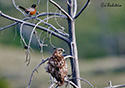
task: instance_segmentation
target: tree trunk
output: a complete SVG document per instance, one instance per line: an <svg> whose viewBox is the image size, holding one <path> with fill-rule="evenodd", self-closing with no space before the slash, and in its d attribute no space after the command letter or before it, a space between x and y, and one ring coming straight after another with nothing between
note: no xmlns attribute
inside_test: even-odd
<svg viewBox="0 0 125 88"><path fill-rule="evenodd" d="M69 43L70 50L70 54L75 58L71 59L70 58L72 73L72 77L75 78L80 78L79 68L78 57L77 47L76 43L75 30L75 20L72 20L68 19L68 25L69 31L69 35L70 45ZM72 1L74 0L69 0L69 4L71 5L68 5L68 12L72 18L73 14L73 2ZM80 88L81 88L81 85L80 80L75 79L71 80Z"/></svg>

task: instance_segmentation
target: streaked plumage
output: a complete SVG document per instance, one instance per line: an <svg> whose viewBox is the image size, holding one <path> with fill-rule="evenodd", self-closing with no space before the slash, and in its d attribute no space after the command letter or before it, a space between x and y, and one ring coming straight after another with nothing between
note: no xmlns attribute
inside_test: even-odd
<svg viewBox="0 0 125 88"><path fill-rule="evenodd" d="M55 51L52 55L52 58L51 56L47 64L46 71L47 72L51 74L57 81L57 83L60 87L61 86L64 84L64 79L67 75L68 71L67 73L67 65L63 56L62 55L63 51L64 53L64 49L60 48L56 49Z"/></svg>

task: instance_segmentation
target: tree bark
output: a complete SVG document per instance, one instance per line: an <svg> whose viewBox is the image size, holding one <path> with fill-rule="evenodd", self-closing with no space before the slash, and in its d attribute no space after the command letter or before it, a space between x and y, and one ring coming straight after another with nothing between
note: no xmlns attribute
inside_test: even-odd
<svg viewBox="0 0 125 88"><path fill-rule="evenodd" d="M69 42L70 51L70 55L71 55L75 58L71 59L70 58L72 73L72 77L75 78L80 78L79 68L78 57L77 46L76 42L75 29L75 20L72 20L68 19L68 24L69 32L69 36L70 44ZM73 18L73 2L72 1L74 0L69 0L68 11L69 15ZM81 88L81 85L80 80L76 79L71 80L80 88Z"/></svg>

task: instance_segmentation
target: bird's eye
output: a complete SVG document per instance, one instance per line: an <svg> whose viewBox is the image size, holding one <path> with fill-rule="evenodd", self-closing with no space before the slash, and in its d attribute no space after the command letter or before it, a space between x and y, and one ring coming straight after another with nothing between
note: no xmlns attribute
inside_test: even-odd
<svg viewBox="0 0 125 88"><path fill-rule="evenodd" d="M61 50L57 50L61 52L63 50L59 49Z"/></svg>
<svg viewBox="0 0 125 88"><path fill-rule="evenodd" d="M63 50L59 50L62 52L63 52Z"/></svg>

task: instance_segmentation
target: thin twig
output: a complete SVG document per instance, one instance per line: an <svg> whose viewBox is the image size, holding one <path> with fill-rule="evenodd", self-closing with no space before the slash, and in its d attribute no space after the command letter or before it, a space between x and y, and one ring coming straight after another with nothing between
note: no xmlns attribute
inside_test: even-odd
<svg viewBox="0 0 125 88"><path fill-rule="evenodd" d="M50 45L54 48L55 48L57 47L52 44L51 36L51 34L50 32L49 41Z"/></svg>
<svg viewBox="0 0 125 88"><path fill-rule="evenodd" d="M30 88L33 76L35 71L37 71L38 68L44 63L50 59L51 58L46 58L48 59L42 60L42 61L32 72L30 78L29 83L27 87L28 88Z"/></svg>
<svg viewBox="0 0 125 88"><path fill-rule="evenodd" d="M66 78L65 81L65 82L69 83L76 88L80 88L78 86L71 81L67 80Z"/></svg>
<svg viewBox="0 0 125 88"><path fill-rule="evenodd" d="M75 17L72 19L76 19L84 10L87 6L89 4L90 0L87 0L86 4L85 4Z"/></svg>
<svg viewBox="0 0 125 88"><path fill-rule="evenodd" d="M42 59L44 59L43 54L43 46L47 46L48 45L43 43L45 42L43 40L41 44L41 34L45 32L41 31L39 34L39 36L36 35L38 43L39 43L39 47L42 49L40 50Z"/></svg>
<svg viewBox="0 0 125 88"><path fill-rule="evenodd" d="M47 44L44 44L45 42L46 37L48 37L48 33L47 33L42 40L42 43L40 44L41 50L41 55L42 59L44 59L43 54L43 46L47 46Z"/></svg>
<svg viewBox="0 0 125 88"><path fill-rule="evenodd" d="M58 85L54 88L58 88L60 86Z"/></svg>
<svg viewBox="0 0 125 88"><path fill-rule="evenodd" d="M48 16L55 15L61 17L59 18L63 18L67 19L67 16L64 15L59 13L51 12L46 13L48 12L43 12L38 15L36 16L38 17L45 16L50 15ZM33 16L33 18L34 18L34 17Z"/></svg>
<svg viewBox="0 0 125 88"><path fill-rule="evenodd" d="M35 24L28 22L22 20L12 17L9 16L5 14L0 11L0 16L1 16L10 20L15 21L19 23L24 23L25 22L25 26L26 25L34 27L35 25ZM51 34L63 40L68 43L70 42L69 39L51 30L49 30L46 28L41 26L37 26L38 29L45 31L49 33L53 33Z"/></svg>
<svg viewBox="0 0 125 88"><path fill-rule="evenodd" d="M109 83L108 83L111 88L112 86L112 82L110 80Z"/></svg>
<svg viewBox="0 0 125 88"><path fill-rule="evenodd" d="M72 78L68 80L74 79L78 79L87 83L93 88L95 87L88 81L86 79L73 77L74 78Z"/></svg>
<svg viewBox="0 0 125 88"><path fill-rule="evenodd" d="M45 24L46 25L47 25L53 29L56 30L54 31L66 37L68 37L70 36L66 33L64 33L60 31L51 24L50 24L44 21L55 17L57 16L50 16L50 17L43 19L44 20L38 19L38 20Z"/></svg>
<svg viewBox="0 0 125 88"><path fill-rule="evenodd" d="M49 1L47 0L47 14L49 11ZM45 16L48 18L48 15ZM48 22L48 21L49 20L45 21Z"/></svg>
<svg viewBox="0 0 125 88"><path fill-rule="evenodd" d="M25 41L23 37L23 31L22 33L23 27L23 25L26 23L22 23L20 27L20 35L21 39L23 42L25 46L22 48L26 48L27 50L26 53L25 51L26 55L26 62L28 62L27 65L27 67L30 63L31 56L30 55L30 49L29 51L30 47L32 51L33 51L31 47L29 45L29 47L28 46ZM23 46L22 42L21 43ZM28 49L27 48L27 47L29 48Z"/></svg>
<svg viewBox="0 0 125 88"><path fill-rule="evenodd" d="M53 0L49 0L52 4L56 6L61 12L62 10L62 14L63 13L71 20L73 20L71 16L59 5L54 1Z"/></svg>
<svg viewBox="0 0 125 88"><path fill-rule="evenodd" d="M95 87L90 83L90 82L85 79L81 78L77 78L80 79L82 81L86 82L87 83L93 88Z"/></svg>
<svg viewBox="0 0 125 88"><path fill-rule="evenodd" d="M27 52L29 52L30 47L33 35L37 26L42 22L40 20L34 27L31 33L28 45L27 48L28 46ZM30 62L30 58L26 60L28 60L28 66Z"/></svg>
<svg viewBox="0 0 125 88"><path fill-rule="evenodd" d="M19 11L25 16L26 16L18 7L15 3L15 0L12 0L14 7Z"/></svg>
<svg viewBox="0 0 125 88"><path fill-rule="evenodd" d="M22 33L23 27L23 25L26 23L22 23L20 27L20 35L21 39L26 47L27 45L23 37L23 31Z"/></svg>
<svg viewBox="0 0 125 88"><path fill-rule="evenodd" d="M42 23L43 23L49 26L57 32L62 35L66 37L68 37L70 36L66 33L61 32L51 24L48 23L43 20L48 20L49 19L59 17L57 16L52 16L44 19L43 19ZM0 32L1 31L5 29L18 24L18 22L16 22L14 23L2 28L0 28ZM22 20L24 21L32 18L26 18L24 19ZM40 18L39 20L41 20ZM37 17L37 19L38 19L38 18Z"/></svg>
<svg viewBox="0 0 125 88"><path fill-rule="evenodd" d="M103 87L106 88L120 88L121 86L121 88L124 87L125 87L125 84L121 84L123 85L115 85L111 87Z"/></svg>
<svg viewBox="0 0 125 88"><path fill-rule="evenodd" d="M2 28L0 28L0 32L1 31L8 28L13 26L18 24L16 23L16 21L15 23L13 23Z"/></svg>
<svg viewBox="0 0 125 88"><path fill-rule="evenodd" d="M56 17L55 16L55 21L58 26L62 29L64 30L65 28L61 26L58 22ZM57 14L57 11L56 12Z"/></svg>
<svg viewBox="0 0 125 88"><path fill-rule="evenodd" d="M73 0L73 6L74 8L73 17L75 17L77 12L77 0Z"/></svg>
<svg viewBox="0 0 125 88"><path fill-rule="evenodd" d="M36 17L39 17L49 15L57 15L55 16L54 17L60 17L67 18L63 15L58 13L54 13L52 12L48 13L42 12L44 13L40 13L39 15L31 17L24 18L23 21L24 21L32 19L37 19L35 18L39 19ZM62 33L57 30L59 29L57 29L53 26L48 23L43 22L45 23L45 24L51 27L57 32L61 33L61 35L68 37L69 37L69 35L65 33L65 34ZM5 29L18 24L18 22L16 22L14 23L2 28L0 28L0 32L1 31ZM45 20L53 18L53 17L49 17L51 18L43 19ZM1 13L2 13L2 12L1 11Z"/></svg>
<svg viewBox="0 0 125 88"><path fill-rule="evenodd" d="M69 55L65 55L64 58L65 59L69 58L73 58L73 56Z"/></svg>
<svg viewBox="0 0 125 88"><path fill-rule="evenodd" d="M56 83L52 83L49 88L53 88L54 85L56 85Z"/></svg>
<svg viewBox="0 0 125 88"><path fill-rule="evenodd" d="M120 85L116 85L112 86L112 82L110 80L108 84L110 87L103 87L106 88L119 88L122 87L120 88L125 87L125 84Z"/></svg>
<svg viewBox="0 0 125 88"><path fill-rule="evenodd" d="M28 45L28 50L29 50L32 39L34 33L36 28L41 22L40 20L34 27L31 33Z"/></svg>
<svg viewBox="0 0 125 88"><path fill-rule="evenodd" d="M26 53L26 62L28 62L27 65L27 67L30 63L31 56L30 55L30 50L28 50L24 53Z"/></svg>

